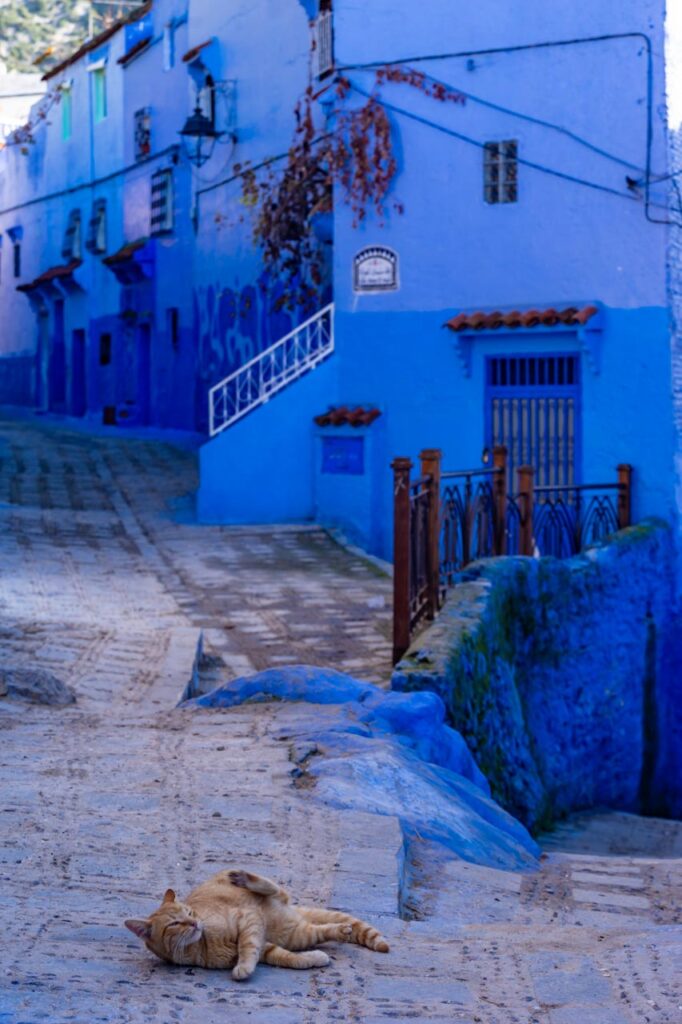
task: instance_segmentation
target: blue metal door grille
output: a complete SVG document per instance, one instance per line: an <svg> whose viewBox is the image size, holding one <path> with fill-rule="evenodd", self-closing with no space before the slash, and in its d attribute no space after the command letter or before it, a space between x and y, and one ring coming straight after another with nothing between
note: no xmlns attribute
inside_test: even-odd
<svg viewBox="0 0 682 1024"><path fill-rule="evenodd" d="M535 471L535 486L549 488L570 486L580 482L580 406L579 361L577 355L489 356L486 361L486 442L488 446L503 445L508 449L509 485L513 491L516 481L516 470L523 465L531 465Z"/></svg>

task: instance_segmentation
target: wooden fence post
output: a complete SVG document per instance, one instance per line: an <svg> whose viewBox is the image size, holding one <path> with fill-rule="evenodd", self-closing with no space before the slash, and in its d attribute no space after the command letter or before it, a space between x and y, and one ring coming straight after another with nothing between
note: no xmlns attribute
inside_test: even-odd
<svg viewBox="0 0 682 1024"><path fill-rule="evenodd" d="M506 554L507 544L507 497L508 493L507 450L506 446L498 445L493 448L493 466L497 470L493 478L493 488L495 512L494 545L493 554L499 556Z"/></svg>
<svg viewBox="0 0 682 1024"><path fill-rule="evenodd" d="M532 556L534 552L533 537L533 515L534 499L533 466L520 466L517 471L518 485L518 496L523 502L523 512L520 525L519 540L519 555Z"/></svg>
<svg viewBox="0 0 682 1024"><path fill-rule="evenodd" d="M627 464L620 464L617 468L619 485L617 511L618 513L618 528L623 529L631 525L631 506L632 476L633 470L631 465Z"/></svg>
<svg viewBox="0 0 682 1024"><path fill-rule="evenodd" d="M428 605L427 618L433 621L439 609L440 603L440 497L441 482L440 478L442 453L440 449L425 449L420 453L421 465L421 475L429 477L429 504L427 534L428 596Z"/></svg>
<svg viewBox="0 0 682 1024"><path fill-rule="evenodd" d="M409 458L400 457L393 460L391 464L394 474L394 517L393 634L393 664L397 663L408 648L410 641L410 476L413 463Z"/></svg>

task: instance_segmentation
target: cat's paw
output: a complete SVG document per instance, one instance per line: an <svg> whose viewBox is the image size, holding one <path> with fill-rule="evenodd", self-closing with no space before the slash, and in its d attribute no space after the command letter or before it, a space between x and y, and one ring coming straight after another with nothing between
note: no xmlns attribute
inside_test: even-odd
<svg viewBox="0 0 682 1024"><path fill-rule="evenodd" d="M232 976L234 980L239 981L247 980L253 973L253 969L247 965L238 963L232 970Z"/></svg>
<svg viewBox="0 0 682 1024"><path fill-rule="evenodd" d="M323 951L319 950L315 950L307 953L309 967L324 967L329 965L332 959Z"/></svg>
<svg viewBox="0 0 682 1024"><path fill-rule="evenodd" d="M247 888L249 883L249 878L247 872L240 870L232 870L228 872L229 881L234 885L241 888Z"/></svg>
<svg viewBox="0 0 682 1024"><path fill-rule="evenodd" d="M340 939L350 941L353 935L353 929L351 925L342 925L338 927L338 934Z"/></svg>

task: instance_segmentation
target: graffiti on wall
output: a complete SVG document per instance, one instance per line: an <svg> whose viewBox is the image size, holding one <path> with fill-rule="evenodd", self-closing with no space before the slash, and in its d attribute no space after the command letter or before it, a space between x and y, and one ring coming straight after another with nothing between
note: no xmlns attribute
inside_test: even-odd
<svg viewBox="0 0 682 1024"><path fill-rule="evenodd" d="M285 311L275 312L273 308L281 288L270 282L268 273L263 273L256 283L234 288L214 284L194 289L194 310L196 345L199 375L208 388L241 366L290 330L292 326L292 317Z"/></svg>

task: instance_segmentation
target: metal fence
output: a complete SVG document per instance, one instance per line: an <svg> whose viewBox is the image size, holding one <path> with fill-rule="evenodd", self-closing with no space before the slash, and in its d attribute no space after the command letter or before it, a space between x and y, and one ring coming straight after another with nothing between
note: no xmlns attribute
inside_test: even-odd
<svg viewBox="0 0 682 1024"><path fill-rule="evenodd" d="M631 523L631 466L620 464L616 482L535 488L533 467L523 466L516 471L516 490L510 494L506 448L495 447L492 467L441 473L441 452L432 448L421 453L421 477L411 480L412 461L405 458L394 459L394 662L400 658L409 645L413 630L425 618L432 620L464 567L477 559L507 554L567 558Z"/></svg>

